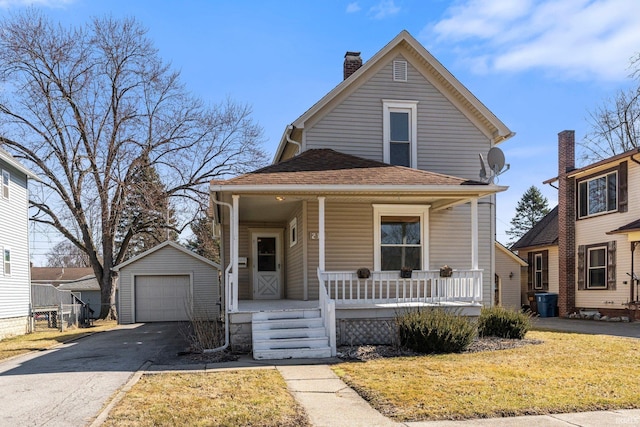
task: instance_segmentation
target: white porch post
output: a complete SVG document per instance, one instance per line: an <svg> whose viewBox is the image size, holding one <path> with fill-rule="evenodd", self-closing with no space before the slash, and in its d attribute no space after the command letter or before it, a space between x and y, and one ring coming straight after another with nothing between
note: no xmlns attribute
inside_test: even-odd
<svg viewBox="0 0 640 427"><path fill-rule="evenodd" d="M231 245L232 271L232 307L233 307L232 311L238 311L238 266L239 244L239 195L232 195L232 207L233 207L231 231L232 241Z"/></svg>
<svg viewBox="0 0 640 427"><path fill-rule="evenodd" d="M325 271L325 196L318 196L318 211L319 237L319 267L321 271Z"/></svg>
<svg viewBox="0 0 640 427"><path fill-rule="evenodd" d="M478 255L478 198L471 199L471 253L472 269L477 270L479 266Z"/></svg>

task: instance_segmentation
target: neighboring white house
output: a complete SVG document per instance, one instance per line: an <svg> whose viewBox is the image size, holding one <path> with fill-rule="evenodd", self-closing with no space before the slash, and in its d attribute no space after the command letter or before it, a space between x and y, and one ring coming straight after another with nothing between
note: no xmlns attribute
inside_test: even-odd
<svg viewBox="0 0 640 427"><path fill-rule="evenodd" d="M528 263L510 250L498 242L496 242L495 261L495 281L494 304L502 306L506 308L519 310L522 306L521 297L521 270L527 267Z"/></svg>
<svg viewBox="0 0 640 427"><path fill-rule="evenodd" d="M36 175L21 164L7 152L0 148L0 171L1 175L0 204L0 249L2 256L2 262L0 268L0 339L10 335L23 334L30 331L30 263L28 225L28 179L38 179Z"/></svg>
<svg viewBox="0 0 640 427"><path fill-rule="evenodd" d="M272 165L225 181L213 181L210 187L215 219L222 236L222 264L227 266L225 277L225 305L231 324L231 348L253 352L254 358L319 357L334 355L337 344L388 343L392 338L393 316L409 307L439 306L477 316L482 305L493 305L495 268L495 194L507 188L482 179L479 157L514 134L502 122L406 31L402 32L364 64L358 51L345 54L343 81L286 128ZM450 277L441 277L440 268L446 265L453 269Z"/></svg>

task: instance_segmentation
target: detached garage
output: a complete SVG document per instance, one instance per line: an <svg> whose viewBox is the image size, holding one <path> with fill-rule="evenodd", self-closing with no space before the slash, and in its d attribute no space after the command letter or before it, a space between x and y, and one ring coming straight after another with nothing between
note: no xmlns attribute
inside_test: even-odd
<svg viewBox="0 0 640 427"><path fill-rule="evenodd" d="M194 318L213 320L218 317L220 308L219 265L188 250L175 242L167 241L113 268L119 273L119 323L124 324L146 322L187 321Z"/></svg>

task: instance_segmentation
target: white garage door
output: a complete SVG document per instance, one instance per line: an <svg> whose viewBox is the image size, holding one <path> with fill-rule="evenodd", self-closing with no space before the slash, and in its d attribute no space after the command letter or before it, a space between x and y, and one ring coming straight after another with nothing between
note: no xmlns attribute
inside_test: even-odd
<svg viewBox="0 0 640 427"><path fill-rule="evenodd" d="M191 301L190 290L190 281L188 275L157 275L153 276L135 276L135 318L136 322L183 321L189 320L189 309Z"/></svg>

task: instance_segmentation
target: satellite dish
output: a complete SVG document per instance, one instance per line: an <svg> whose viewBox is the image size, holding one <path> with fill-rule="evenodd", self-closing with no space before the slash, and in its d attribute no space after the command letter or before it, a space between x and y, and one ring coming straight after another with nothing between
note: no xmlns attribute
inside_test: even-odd
<svg viewBox="0 0 640 427"><path fill-rule="evenodd" d="M489 151L487 155L487 161L490 168L493 171L497 174L502 170L505 164L505 158L504 154L500 148L496 147L492 147Z"/></svg>

